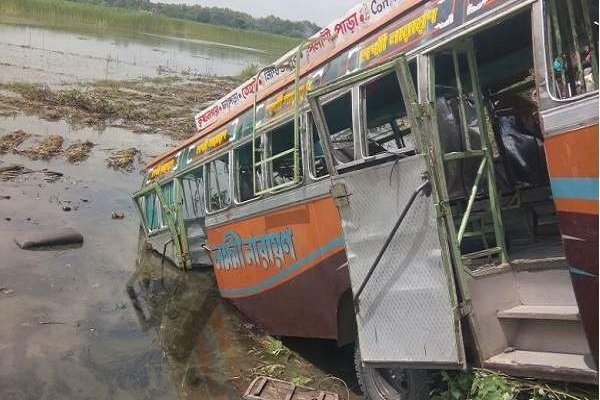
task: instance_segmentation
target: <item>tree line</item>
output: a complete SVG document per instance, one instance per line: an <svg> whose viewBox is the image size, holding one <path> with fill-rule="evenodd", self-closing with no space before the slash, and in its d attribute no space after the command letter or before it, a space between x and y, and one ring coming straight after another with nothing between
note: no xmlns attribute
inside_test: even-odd
<svg viewBox="0 0 600 400"><path fill-rule="evenodd" d="M116 7L145 11L169 17L190 20L198 22L225 26L238 29L259 31L286 36L306 38L319 31L320 27L309 21L293 21L282 19L273 15L260 18L256 18L246 13L219 7L207 7L199 5L191 5L160 3L154 3L149 0L68 0L74 2Z"/></svg>

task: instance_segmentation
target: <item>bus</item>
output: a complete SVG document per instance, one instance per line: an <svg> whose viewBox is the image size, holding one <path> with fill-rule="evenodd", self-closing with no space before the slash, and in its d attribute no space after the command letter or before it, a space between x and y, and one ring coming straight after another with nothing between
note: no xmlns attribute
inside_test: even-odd
<svg viewBox="0 0 600 400"><path fill-rule="evenodd" d="M199 133L149 163L142 188L133 195L148 243L187 271L197 264L213 267L221 295L272 335L337 340L340 345L355 343L358 377L367 399L426 399L434 372L477 366L518 376L598 384L598 2L587 0L366 0L194 117Z"/></svg>

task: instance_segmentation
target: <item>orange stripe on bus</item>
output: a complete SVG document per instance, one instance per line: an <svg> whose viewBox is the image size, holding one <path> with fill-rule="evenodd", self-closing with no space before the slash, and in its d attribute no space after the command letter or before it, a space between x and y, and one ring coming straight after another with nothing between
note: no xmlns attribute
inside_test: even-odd
<svg viewBox="0 0 600 400"><path fill-rule="evenodd" d="M587 214L599 214L599 206L598 201L594 200L574 199L561 198L554 200L557 211L568 212L580 213Z"/></svg>
<svg viewBox="0 0 600 400"><path fill-rule="evenodd" d="M545 142L545 149L550 177L554 178L565 177L588 177L586 178L598 177L598 169L599 165L598 160L598 124L586 127L560 134L546 139Z"/></svg>
<svg viewBox="0 0 600 400"><path fill-rule="evenodd" d="M216 227L208 229L209 246L213 249L223 244L227 232L234 231L243 239L258 235L276 232L286 229L291 229L295 254L295 260L285 255L285 261L282 266L271 263L265 267L252 263L240 268L227 270L215 266L215 274L220 290L237 290L255 286L272 280L274 276L291 265L318 250L326 248L323 252L312 258L288 276L269 285L264 290L277 286L308 270L342 249L344 245L337 245L331 248L327 247L328 243L336 242L342 235L339 214L334 201L331 197L326 197L272 212L255 216Z"/></svg>

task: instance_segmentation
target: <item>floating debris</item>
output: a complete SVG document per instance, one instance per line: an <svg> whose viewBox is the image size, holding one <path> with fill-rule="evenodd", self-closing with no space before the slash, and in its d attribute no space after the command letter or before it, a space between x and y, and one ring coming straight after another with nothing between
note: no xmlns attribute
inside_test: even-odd
<svg viewBox="0 0 600 400"><path fill-rule="evenodd" d="M28 249L47 248L55 246L77 245L83 243L84 239L81 233L75 229L70 227L62 227L60 228L50 229L42 231L37 230L34 232L27 233L20 237L15 239L16 244L22 249Z"/></svg>
<svg viewBox="0 0 600 400"><path fill-rule="evenodd" d="M0 181L6 181L14 179L19 176L25 174L31 173L32 171L28 169L21 165L12 164L7 166L0 166Z"/></svg>
<svg viewBox="0 0 600 400"><path fill-rule="evenodd" d="M116 212L113 212L111 217L112 217L113 220L120 220L125 218L125 214L124 213L119 211L114 211Z"/></svg>
<svg viewBox="0 0 600 400"><path fill-rule="evenodd" d="M22 130L16 130L18 131L0 136L0 154L5 153L12 150L15 150L21 143L27 139L30 135Z"/></svg>
<svg viewBox="0 0 600 400"><path fill-rule="evenodd" d="M56 181L64 176L64 174L60 172L44 169L38 172L45 174L44 181L51 183L55 182Z"/></svg>
<svg viewBox="0 0 600 400"><path fill-rule="evenodd" d="M51 135L42 139L37 145L24 150L19 152L33 159L41 159L46 160L56 155L60 154L64 140L62 136L58 135Z"/></svg>
<svg viewBox="0 0 600 400"><path fill-rule="evenodd" d="M73 163L81 162L88 158L92 149L94 145L91 141L79 141L72 144L65 149L63 153L68 162Z"/></svg>
<svg viewBox="0 0 600 400"><path fill-rule="evenodd" d="M114 169L118 170L120 169L129 171L133 168L133 164L136 156L140 154L139 150L135 148L129 148L125 149L119 150L113 153L106 159L108 166Z"/></svg>

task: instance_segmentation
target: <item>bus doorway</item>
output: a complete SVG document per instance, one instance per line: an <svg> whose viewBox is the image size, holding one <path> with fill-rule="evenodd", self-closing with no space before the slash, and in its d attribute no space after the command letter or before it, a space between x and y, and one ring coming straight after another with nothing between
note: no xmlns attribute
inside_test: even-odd
<svg viewBox="0 0 600 400"><path fill-rule="evenodd" d="M427 55L420 63L420 76L426 76L421 93L433 108L432 161L434 178L446 224L453 262L468 321L477 351L474 361L484 367L518 375L587 382L596 382L597 374L581 323L564 252L551 190L544 150L544 138L539 124L532 44L531 11L527 10L504 20L465 39L457 40Z"/></svg>
<svg viewBox="0 0 600 400"><path fill-rule="evenodd" d="M311 109L326 155L332 188L331 192L336 202L341 217L353 295L357 329L357 372L367 398L415 400L425 398L429 393L430 369L459 369L465 366L463 344L453 272L450 266L448 242L439 224L426 154L422 142L425 130L418 115L417 98L414 83L416 64L411 68L403 58L363 74L349 77L340 83L311 94ZM339 99L348 99L345 106L338 105Z"/></svg>

